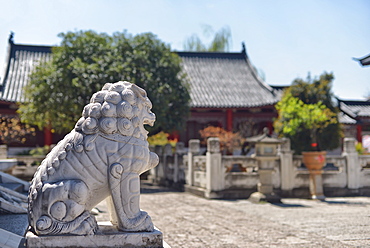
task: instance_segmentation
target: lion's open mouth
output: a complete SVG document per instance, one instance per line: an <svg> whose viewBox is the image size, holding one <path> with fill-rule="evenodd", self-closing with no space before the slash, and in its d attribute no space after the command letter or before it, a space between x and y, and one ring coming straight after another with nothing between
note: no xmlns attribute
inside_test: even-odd
<svg viewBox="0 0 370 248"><path fill-rule="evenodd" d="M143 124L147 124L148 125L153 126L156 119L156 118L155 114L151 112L152 113L147 113L149 114L145 116L143 120Z"/></svg>

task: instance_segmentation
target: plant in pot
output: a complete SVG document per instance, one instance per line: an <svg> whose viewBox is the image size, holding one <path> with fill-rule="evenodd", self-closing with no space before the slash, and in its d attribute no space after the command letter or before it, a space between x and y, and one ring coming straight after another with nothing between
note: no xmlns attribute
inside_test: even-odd
<svg viewBox="0 0 370 248"><path fill-rule="evenodd" d="M322 144L321 146L319 137L323 130L331 124L335 124L337 120L336 114L332 112L324 105L320 102L313 104L306 104L298 98L293 96L290 92L287 92L282 99L276 106L279 113L279 119L274 123L275 131L284 136L290 138L293 145L293 151L295 148L293 144L300 143L298 149L303 155L314 156L316 161L309 169L321 169L323 164L325 161L325 151L321 151ZM311 165L305 163L308 168ZM301 151L303 146L304 151Z"/></svg>
<svg viewBox="0 0 370 248"><path fill-rule="evenodd" d="M326 150L331 150L339 147L342 134L337 115L338 110L332 102L331 83L334 75L325 73L317 79L312 80L309 76L306 81L300 79L296 79L289 88L286 89L280 101L276 106L279 115L274 124L275 131L281 136L288 137L291 141L291 148L298 154L302 154L304 164L311 172L315 172L321 174L321 169L325 164Z"/></svg>

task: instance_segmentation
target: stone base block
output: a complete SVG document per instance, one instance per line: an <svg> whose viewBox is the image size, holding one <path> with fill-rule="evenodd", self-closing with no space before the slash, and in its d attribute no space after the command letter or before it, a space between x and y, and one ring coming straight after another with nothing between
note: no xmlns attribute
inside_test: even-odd
<svg viewBox="0 0 370 248"><path fill-rule="evenodd" d="M33 248L50 247L70 248L74 247L78 248L95 247L141 247L150 247L154 248L163 247L163 233L157 229L152 232L121 232L119 231L109 223L103 222L99 222L99 233L94 235L80 236L72 235L40 236L36 236L33 232L28 232L26 236L27 242L27 247Z"/></svg>
<svg viewBox="0 0 370 248"><path fill-rule="evenodd" d="M256 192L252 194L251 195L248 200L254 203L266 202L275 203L281 203L281 198L280 196L273 193L268 194L264 194L260 192Z"/></svg>

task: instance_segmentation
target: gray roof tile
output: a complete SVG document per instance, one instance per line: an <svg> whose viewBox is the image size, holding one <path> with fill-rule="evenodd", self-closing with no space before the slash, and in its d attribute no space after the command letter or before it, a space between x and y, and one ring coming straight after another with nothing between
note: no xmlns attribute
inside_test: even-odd
<svg viewBox="0 0 370 248"><path fill-rule="evenodd" d="M182 66L184 71L188 76L190 85L191 107L219 108L228 108L232 107L236 108L265 106L275 104L279 99L280 94L275 94L275 90L260 79L245 53L229 53L195 52L177 52L182 60Z"/></svg>
<svg viewBox="0 0 370 248"><path fill-rule="evenodd" d="M357 124L357 121L356 120L352 118L348 115L343 112L339 112L338 115L338 117L339 123L346 124Z"/></svg>
<svg viewBox="0 0 370 248"><path fill-rule="evenodd" d="M347 114L352 117L370 117L370 101L363 101L355 100L357 101L349 100L339 100L339 105L341 110Z"/></svg>
<svg viewBox="0 0 370 248"><path fill-rule="evenodd" d="M51 46L42 46L20 45L12 43L9 43L7 63L4 77L2 79L0 86L0 100L10 102L20 102L24 101L23 87L29 82L29 76L33 69L42 61L46 61L50 60L51 56Z"/></svg>

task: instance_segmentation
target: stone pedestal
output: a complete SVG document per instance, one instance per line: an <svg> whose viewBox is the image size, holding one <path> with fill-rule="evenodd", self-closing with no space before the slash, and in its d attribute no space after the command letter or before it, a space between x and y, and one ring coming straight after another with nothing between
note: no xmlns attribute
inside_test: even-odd
<svg viewBox="0 0 370 248"><path fill-rule="evenodd" d="M322 171L323 170L310 170L310 178L309 183L310 181L309 187L312 200L313 199L321 200L325 200L325 196L323 190Z"/></svg>
<svg viewBox="0 0 370 248"><path fill-rule="evenodd" d="M251 202L256 203L265 202L276 203L280 203L281 201L281 197L273 192L272 193L264 194L260 192L253 192L248 199Z"/></svg>
<svg viewBox="0 0 370 248"><path fill-rule="evenodd" d="M249 201L257 203L263 201L271 202L276 203L280 202L280 196L276 195L273 191L273 173L275 169L275 161L279 158L277 155L277 146L283 142L278 139L274 138L270 136L268 128L264 128L262 135L255 136L247 139L247 142L250 142L251 144L255 144L255 153L251 156L255 157L258 162L258 166L259 182L257 186L258 193L257 191L250 196Z"/></svg>
<svg viewBox="0 0 370 248"><path fill-rule="evenodd" d="M41 248L52 247L69 248L106 247L151 247L155 248L159 247L163 247L163 233L157 229L152 232L120 232L109 223L111 222L99 222L99 233L94 235L79 236L73 235L60 235L36 236L33 232L28 232L26 236L27 240L27 247L32 248Z"/></svg>
<svg viewBox="0 0 370 248"><path fill-rule="evenodd" d="M308 170L310 174L309 181L309 188L311 196L312 199L323 200L325 199L323 188L323 182L322 178L323 168L325 166L326 162L326 152L324 151L318 152L320 151L312 152L302 152L303 158L302 157L303 162Z"/></svg>
<svg viewBox="0 0 370 248"><path fill-rule="evenodd" d="M257 158L259 163L259 168L258 172L259 176L259 182L257 186L257 188L258 192L251 194L249 201L256 203L261 202L266 202L277 203L281 202L281 197L273 192L273 188L272 175L274 171L274 168L275 158L271 157L272 158L263 158L259 157L261 158Z"/></svg>

